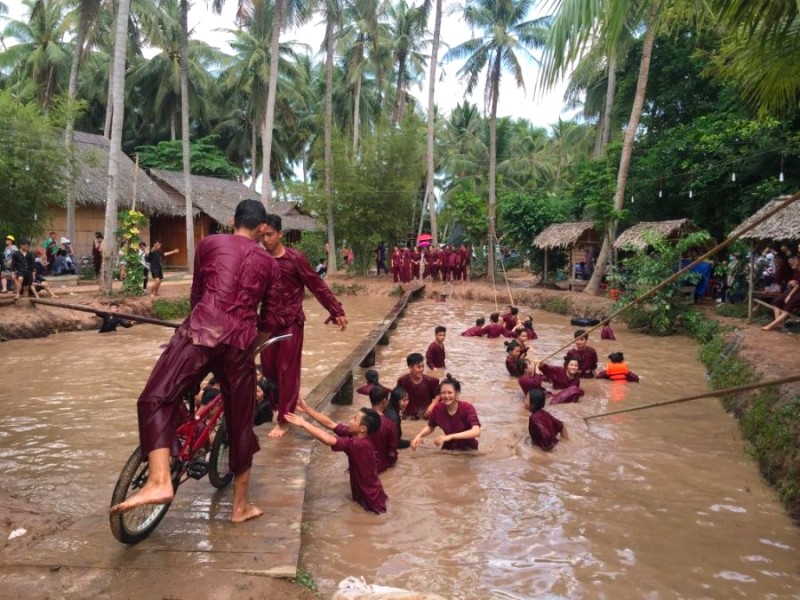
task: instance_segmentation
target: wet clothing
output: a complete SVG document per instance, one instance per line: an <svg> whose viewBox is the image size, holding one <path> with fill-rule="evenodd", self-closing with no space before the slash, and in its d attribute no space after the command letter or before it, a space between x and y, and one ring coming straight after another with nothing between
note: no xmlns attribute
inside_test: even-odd
<svg viewBox="0 0 800 600"><path fill-rule="evenodd" d="M616 340L615 335L610 325L605 325L601 331L601 339L608 340Z"/></svg>
<svg viewBox="0 0 800 600"><path fill-rule="evenodd" d="M609 363L606 369L597 374L597 379L608 379L616 381L622 381L639 382L639 376L628 369L627 365L624 363Z"/></svg>
<svg viewBox="0 0 800 600"><path fill-rule="evenodd" d="M370 383L366 383L368 384L363 385L356 389L356 393L363 395L369 396L372 389L377 386ZM381 387L389 392L392 391L387 388L378 384L378 387Z"/></svg>
<svg viewBox="0 0 800 600"><path fill-rule="evenodd" d="M393 406L388 405L383 414L390 419L396 428L396 435L398 442L398 449L404 449L410 447L410 441L406 439L402 439L402 432L401 417L397 411L395 410Z"/></svg>
<svg viewBox="0 0 800 600"><path fill-rule="evenodd" d="M435 342L432 342L429 346L426 352L426 364L428 369L445 369L445 360L446 354L444 345L441 346Z"/></svg>
<svg viewBox="0 0 800 600"><path fill-rule="evenodd" d="M261 362L265 377L276 384L278 389L278 423L286 424L285 413L295 411L300 389L300 380L305 314L302 306L306 287L333 318L345 315L342 306L322 279L316 274L305 256L295 249L286 247L282 256L275 258L281 273L277 289L277 293L281 300L282 310L286 319L286 325L276 330L272 330L272 335L291 333L293 337L268 347L261 354Z"/></svg>
<svg viewBox="0 0 800 600"><path fill-rule="evenodd" d="M554 405L566 403L576 403L586 393L582 388L575 386L571 386L554 393L553 394L550 399L550 404Z"/></svg>
<svg viewBox="0 0 800 600"><path fill-rule="evenodd" d="M461 336L470 337L479 337L483 335L482 333L483 327L477 326L478 325L471 327L461 333Z"/></svg>
<svg viewBox="0 0 800 600"><path fill-rule="evenodd" d="M408 394L409 402L403 413L403 418L411 418L416 419L421 418L433 399L438 395L439 379L423 374L422 379L419 383L414 383L409 373L397 379L397 385L405 389Z"/></svg>
<svg viewBox="0 0 800 600"><path fill-rule="evenodd" d="M521 358L514 358L508 354L505 361L505 365L509 373L513 377L519 377L523 375L525 371L526 365L526 361Z"/></svg>
<svg viewBox="0 0 800 600"><path fill-rule="evenodd" d="M598 363L597 351L586 345L583 349L574 348L568 351L564 360L577 360L579 365L579 376L582 378L594 378Z"/></svg>
<svg viewBox="0 0 800 600"><path fill-rule="evenodd" d="M535 374L533 375L523 375L518 378L518 383L524 394L528 394L533 389L540 389L544 390L542 383L543 383L543 378L541 374Z"/></svg>
<svg viewBox="0 0 800 600"><path fill-rule="evenodd" d="M517 326L518 322L517 317L509 312L504 314L500 316L500 318L504 326L508 331L512 331Z"/></svg>
<svg viewBox="0 0 800 600"><path fill-rule="evenodd" d="M543 409L530 414L529 420L528 429L533 444L538 446L545 451L551 451L557 444L559 440L557 436L563 432L563 422L559 420Z"/></svg>
<svg viewBox="0 0 800 600"><path fill-rule="evenodd" d="M580 387L580 378L576 377L572 378L568 376L564 367L553 366L545 363L539 363L539 369L544 378L548 380L552 383L554 389L564 389L575 386L576 387Z"/></svg>
<svg viewBox="0 0 800 600"><path fill-rule="evenodd" d="M112 314L106 314L102 316L103 321L98 332L101 333L107 333L116 331L117 327L120 326L127 328L132 327L132 323L128 320L124 319Z"/></svg>
<svg viewBox="0 0 800 600"><path fill-rule="evenodd" d="M480 334L482 336L484 335L489 338L509 337L513 337L513 334L505 328L503 324L497 323L490 323L483 327Z"/></svg>
<svg viewBox="0 0 800 600"><path fill-rule="evenodd" d="M253 430L253 413L255 405L255 368L251 348L257 334L257 306L262 305L261 323L282 324L281 301L276 283L280 275L277 264L255 241L239 235L220 234L205 238L198 244L195 256L194 275L190 298L192 311L174 335L154 367L138 401L140 443L145 454L160 448L177 448L176 429L186 417L186 409L182 400L210 371L219 383L224 399L224 414L230 438L230 468L237 475L251 468L253 455L260 448Z"/></svg>
<svg viewBox="0 0 800 600"><path fill-rule="evenodd" d="M480 427L480 421L472 404L458 400L455 415L450 415L447 410L447 406L442 402L438 403L432 410L427 423L429 427L434 428L438 426L447 435L469 431L475 426ZM478 450L478 438L463 440L453 440L443 443L442 448L446 450Z"/></svg>
<svg viewBox="0 0 800 600"><path fill-rule="evenodd" d="M336 437L336 442L332 447L333 451L344 452L348 458L351 491L353 499L369 512L382 513L386 511L387 497L383 489L377 472L376 455L373 445L366 437L356 438L358 437Z"/></svg>

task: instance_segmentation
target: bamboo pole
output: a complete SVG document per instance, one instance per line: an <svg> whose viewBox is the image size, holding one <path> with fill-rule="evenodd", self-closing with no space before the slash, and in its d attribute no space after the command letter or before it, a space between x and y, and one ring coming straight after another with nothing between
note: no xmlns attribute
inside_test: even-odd
<svg viewBox="0 0 800 600"><path fill-rule="evenodd" d="M139 163L139 156L137 152L135 155L135 166L133 184L133 194L131 208L132 212L136 210L137 190L138 185Z"/></svg>
<svg viewBox="0 0 800 600"><path fill-rule="evenodd" d="M145 316L119 312L108 311L77 305L62 303L39 299L31 299L30 302L34 304L40 304L58 308L62 308L96 314L99 318L108 315L113 315L124 319L169 327L177 329L182 324Z"/></svg>
<svg viewBox="0 0 800 600"><path fill-rule="evenodd" d="M779 204L735 235L730 236L725 240L690 263L651 289L585 331L587 334L605 325L629 308L645 300L661 289L675 281L681 277L695 266L728 246L743 235L800 199L799 191ZM561 352L572 344L575 340L571 340L541 360L543 362Z"/></svg>
<svg viewBox="0 0 800 600"><path fill-rule="evenodd" d="M718 390L711 391L675 399L647 404L629 408L591 415L583 418L586 423L592 419L600 418L663 406L675 404L712 397L717 397L735 393L794 382L800 380L800 375L795 375L778 379L760 382Z"/></svg>

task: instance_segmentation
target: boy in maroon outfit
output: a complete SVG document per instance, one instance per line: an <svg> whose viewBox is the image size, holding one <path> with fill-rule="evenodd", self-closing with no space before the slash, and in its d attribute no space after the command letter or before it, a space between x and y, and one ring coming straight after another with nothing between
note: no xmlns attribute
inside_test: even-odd
<svg viewBox="0 0 800 600"><path fill-rule="evenodd" d="M489 338L499 338L500 336L507 337L513 337L513 333L505 328L504 325L499 322L500 318L499 313L492 313L490 316L490 323L483 328L480 334L481 336L485 335Z"/></svg>
<svg viewBox="0 0 800 600"><path fill-rule="evenodd" d="M435 328L435 338L429 346L426 352L426 362L428 369L444 369L446 353L444 344L446 336L446 327L440 325Z"/></svg>
<svg viewBox="0 0 800 600"><path fill-rule="evenodd" d="M277 425L268 433L269 437L281 437L288 431L284 414L294 411L299 395L302 351L305 316L302 306L306 287L330 314L330 318L344 331L347 323L343 308L332 292L314 270L305 256L297 250L282 245L282 221L279 215L269 214L267 218L263 240L263 245L271 256L276 260L282 274L277 286L283 310L288 316L288 324L273 334L278 335L291 333L293 337L280 344L280 349L275 345L270 346L261 353L261 362L266 378L278 385L278 412Z"/></svg>
<svg viewBox="0 0 800 600"><path fill-rule="evenodd" d="M575 348L569 350L565 356L565 360L577 360L579 364L579 377L584 378L594 378L598 363L598 358L595 349L588 346L588 334L583 330L578 330L574 333L575 343Z"/></svg>
<svg viewBox="0 0 800 600"><path fill-rule="evenodd" d="M111 514L127 511L142 505L169 503L174 495L170 469L170 453L177 440L175 426L186 415L182 397L212 371L220 384L224 399L224 413L230 439L230 467L234 474L233 522L240 522L260 516L264 512L246 501L253 455L260 448L253 430L256 373L251 350L258 330L273 332L288 323L276 283L280 277L279 265L257 244L266 227L267 214L262 203L254 200L243 200L237 207L234 218L234 235L220 234L204 238L197 246L190 300L192 311L178 329L154 367L137 404L141 448L148 455L149 475L143 488L125 501L112 507ZM262 307L260 321L256 310L260 302Z"/></svg>
<svg viewBox="0 0 800 600"><path fill-rule="evenodd" d="M476 319L476 325L469 328L460 334L461 336L470 337L480 337L482 334L482 330L485 324L485 319L483 317Z"/></svg>
<svg viewBox="0 0 800 600"><path fill-rule="evenodd" d="M508 307L508 311L502 315L501 314L501 319L505 328L509 331L513 331L517 325L519 321L517 316L519 311L518 307L509 305Z"/></svg>
<svg viewBox="0 0 800 600"><path fill-rule="evenodd" d="M287 422L304 429L316 439L331 447L333 451L344 452L348 457L351 491L353 499L369 512L385 513L387 498L377 473L375 450L367 437L380 429L380 417L374 410L363 408L351 418L345 427L348 433L347 437L337 437L311 424L301 417L291 413L285 414Z"/></svg>
<svg viewBox="0 0 800 600"><path fill-rule="evenodd" d="M417 419L428 416L432 407L439 401L438 389L440 384L438 379L424 374L423 356L419 353L411 353L407 357L408 374L397 379L397 386L402 387L408 393L409 401L403 413L403 418Z"/></svg>
<svg viewBox="0 0 800 600"><path fill-rule="evenodd" d="M559 441L559 435L562 440L569 440L566 428L562 422L544 410L545 400L545 393L540 389L534 388L526 395L525 402L526 407L531 411L528 424L528 430L533 444L538 446L545 451L551 451Z"/></svg>

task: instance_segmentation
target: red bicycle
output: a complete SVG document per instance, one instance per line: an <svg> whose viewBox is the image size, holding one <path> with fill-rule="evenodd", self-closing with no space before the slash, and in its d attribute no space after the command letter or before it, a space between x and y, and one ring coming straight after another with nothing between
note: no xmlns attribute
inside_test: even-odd
<svg viewBox="0 0 800 600"><path fill-rule="evenodd" d="M171 457L171 472L174 491L189 479L199 480L207 475L211 484L218 489L226 487L234 477L229 467L229 440L223 412L223 398L220 393L207 404L196 409L194 391L189 391L184 400L189 412L187 419L176 430L179 446L178 454ZM110 515L110 524L113 535L119 541L126 544L136 544L153 532L170 508L171 503L140 506L124 513ZM147 481L149 470L147 459L141 448L137 447L128 459L119 476L112 495L111 506L118 504L143 487ZM272 344L291 337L292 333L268 339L257 347L255 354Z"/></svg>

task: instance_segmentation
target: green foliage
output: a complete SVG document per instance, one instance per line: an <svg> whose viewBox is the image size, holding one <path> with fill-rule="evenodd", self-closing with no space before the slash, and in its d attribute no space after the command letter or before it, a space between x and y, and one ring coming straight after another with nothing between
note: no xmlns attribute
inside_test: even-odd
<svg viewBox="0 0 800 600"><path fill-rule="evenodd" d="M53 208L64 205L66 184L71 180L62 132L53 128L48 118L41 115L35 104L20 104L9 92L0 92L0 197L3 206L0 212L0 231L4 235L13 234L18 241L26 238L34 243L41 236L48 224L49 211Z"/></svg>
<svg viewBox="0 0 800 600"><path fill-rule="evenodd" d="M335 203L334 220L338 240L345 241L355 254L355 270L365 275L372 262L372 250L381 240L389 244L405 240L414 233L409 231L410 217L417 208L420 185L423 179L424 128L413 126L415 121L409 117L402 128L377 127L376 132L362 136L360 150L356 157L350 156L349 141L340 136L336 137L334 145L335 162L333 166ZM324 218L328 214L321 182L306 199L305 205Z"/></svg>
<svg viewBox="0 0 800 600"><path fill-rule="evenodd" d="M293 581L297 584L313 592L318 592L318 587L312 575L308 572L302 569L298 569L296 577Z"/></svg>
<svg viewBox="0 0 800 600"><path fill-rule="evenodd" d="M682 322L684 330L692 337L703 343L708 343L719 334L719 322L708 319L701 313L695 310L688 310L683 316Z"/></svg>
<svg viewBox="0 0 800 600"><path fill-rule="evenodd" d="M543 296L541 302L541 308L546 311L558 314L565 315L569 314L571 307L571 302L567 298L555 296Z"/></svg>
<svg viewBox="0 0 800 600"><path fill-rule="evenodd" d="M203 175L227 179L235 179L243 175L243 171L228 160L217 145L218 136L210 135L190 143L191 173L197 175ZM154 146L141 146L137 148L141 166L158 169L178 172L183 170L182 145L180 140L173 141L163 141Z"/></svg>
<svg viewBox="0 0 800 600"><path fill-rule="evenodd" d="M293 243L287 243L286 245L296 249L304 254L313 267L318 263L319 259L323 257L327 259L327 255L324 247L326 239L326 233L318 231L303 232L300 240Z"/></svg>
<svg viewBox="0 0 800 600"><path fill-rule="evenodd" d="M623 306L638 298L671 276L679 268L681 259L689 250L700 247L709 241L710 235L703 230L688 235L676 242L669 242L661 236L644 234L650 249L649 253L637 252L622 261L622 268L611 278L614 284L624 286L626 291L618 302L618 306ZM687 309L680 299L680 287L698 282L699 274L690 272L685 276L651 295L627 315L628 323L642 326L651 333L662 335L674 333L680 324L680 318Z"/></svg>
<svg viewBox="0 0 800 600"><path fill-rule="evenodd" d="M748 308L746 303L739 304L721 304L717 306L715 311L717 315L726 317L742 319L747 318Z"/></svg>
<svg viewBox="0 0 800 600"><path fill-rule="evenodd" d="M191 307L189 297L183 298L157 298L153 300L152 307L154 317L165 320L182 320L191 312Z"/></svg>
<svg viewBox="0 0 800 600"><path fill-rule="evenodd" d="M144 275L143 270L140 266L141 260L139 254L139 244L142 240L140 233L143 228L147 226L148 220L144 214L135 210L119 212L118 221L117 240L120 246L121 259L127 266L125 278L122 285L122 292L127 295L144 295L143 287Z"/></svg>

